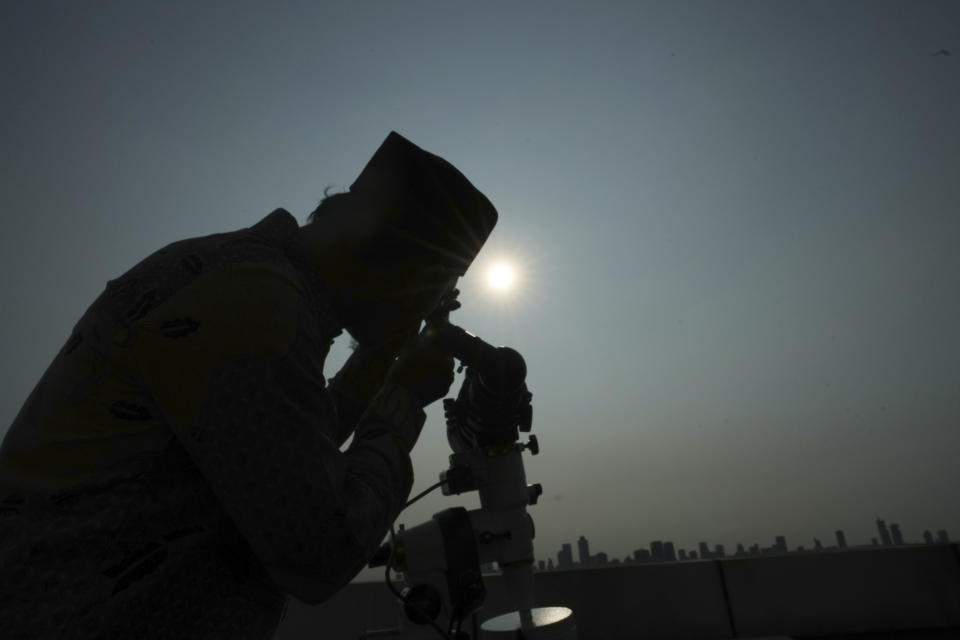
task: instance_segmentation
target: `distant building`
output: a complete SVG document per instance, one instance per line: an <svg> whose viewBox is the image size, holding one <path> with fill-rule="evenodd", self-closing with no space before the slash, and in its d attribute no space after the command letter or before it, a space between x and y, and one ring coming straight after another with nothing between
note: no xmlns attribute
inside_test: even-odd
<svg viewBox="0 0 960 640"><path fill-rule="evenodd" d="M578 541L579 562L583 566L588 566L590 562L589 544L585 536L581 536Z"/></svg>
<svg viewBox="0 0 960 640"><path fill-rule="evenodd" d="M544 571L546 568L546 564L544 560L539 560L537 564L538 568L540 571Z"/></svg>
<svg viewBox="0 0 960 640"><path fill-rule="evenodd" d="M943 529L937 531L937 541L940 543L949 543L949 537L947 531Z"/></svg>
<svg viewBox="0 0 960 640"><path fill-rule="evenodd" d="M604 566L608 564L608 555L603 552L599 552L591 558L591 566Z"/></svg>
<svg viewBox="0 0 960 640"><path fill-rule="evenodd" d="M699 558L706 559L710 557L710 553L707 542L701 542L698 544L699 552Z"/></svg>
<svg viewBox="0 0 960 640"><path fill-rule="evenodd" d="M781 553L786 553L788 550L786 541L784 536L776 536L775 541L774 550Z"/></svg>
<svg viewBox="0 0 960 640"><path fill-rule="evenodd" d="M878 546L879 543L877 538L876 537L872 537L871 540L872 545L874 546Z"/></svg>
<svg viewBox="0 0 960 640"><path fill-rule="evenodd" d="M723 544L717 544L715 546L714 557L721 558L725 557L725 549Z"/></svg>
<svg viewBox="0 0 960 640"><path fill-rule="evenodd" d="M671 541L665 541L663 547L664 559L668 561L676 561L677 557L676 556L674 545Z"/></svg>
<svg viewBox="0 0 960 640"><path fill-rule="evenodd" d="M646 562L650 561L651 556L650 551L644 548L634 550L633 557L636 562Z"/></svg>
<svg viewBox="0 0 960 640"><path fill-rule="evenodd" d="M846 548L847 544L844 532L841 530L836 530L835 535L838 548Z"/></svg>
<svg viewBox="0 0 960 640"><path fill-rule="evenodd" d="M735 555L738 556L746 555L746 551L744 546L743 543L737 543L736 547L736 551Z"/></svg>
<svg viewBox="0 0 960 640"><path fill-rule="evenodd" d="M678 553L679 555L679 559L682 560L686 560L687 558L687 551L684 549L680 549Z"/></svg>
<svg viewBox="0 0 960 640"><path fill-rule="evenodd" d="M892 542L891 537L884 520L878 518L876 521L876 524L879 535L880 540L883 545L889 546Z"/></svg>
<svg viewBox="0 0 960 640"><path fill-rule="evenodd" d="M664 556L663 545L662 541L657 540L650 543L650 551L651 559L656 562L665 560Z"/></svg>
<svg viewBox="0 0 960 640"><path fill-rule="evenodd" d="M554 570L554 566L552 558L548 558L547 563L547 570L550 571Z"/></svg>
<svg viewBox="0 0 960 640"><path fill-rule="evenodd" d="M756 555L760 554L760 549L759 544L755 543L749 547L749 551L751 554Z"/></svg>
<svg viewBox="0 0 960 640"><path fill-rule="evenodd" d="M558 563L557 565L559 569L565 569L572 568L573 564L573 554L571 545L568 543L564 543L561 550L558 554Z"/></svg>
<svg viewBox="0 0 960 640"><path fill-rule="evenodd" d="M822 550L823 546L820 540L816 538L814 538L814 549L817 550Z"/></svg>
<svg viewBox="0 0 960 640"><path fill-rule="evenodd" d="M698 555L696 551L691 550L688 555L688 559L694 560L698 558Z"/></svg>
<svg viewBox="0 0 960 640"><path fill-rule="evenodd" d="M933 535L929 530L925 530L923 533L924 540L926 544L934 544L934 540Z"/></svg>
<svg viewBox="0 0 960 640"><path fill-rule="evenodd" d="M892 538L893 544L898 545L905 545L900 529L899 524L891 523L890 527L890 531Z"/></svg>
<svg viewBox="0 0 960 640"><path fill-rule="evenodd" d="M624 564L633 563L633 558L630 554L623 559L623 562Z"/></svg>

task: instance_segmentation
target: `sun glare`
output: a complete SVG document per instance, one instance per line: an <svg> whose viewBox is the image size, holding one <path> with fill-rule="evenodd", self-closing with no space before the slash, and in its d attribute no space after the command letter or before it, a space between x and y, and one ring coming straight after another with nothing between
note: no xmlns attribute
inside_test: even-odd
<svg viewBox="0 0 960 640"><path fill-rule="evenodd" d="M505 292L513 287L516 278L515 271L511 265L500 262L491 266L487 272L487 282L490 287L496 291L501 292Z"/></svg>
<svg viewBox="0 0 960 640"><path fill-rule="evenodd" d="M529 323L547 297L555 295L558 284L557 278L548 278L544 268L553 261L549 259L550 246L544 242L545 235L540 228L525 230L521 227L519 231L514 228L509 233L495 234L485 246L470 270L457 286L462 292L460 299L464 306L460 320L469 329L488 340L493 340L500 344L508 344L520 340L522 335L531 330Z"/></svg>

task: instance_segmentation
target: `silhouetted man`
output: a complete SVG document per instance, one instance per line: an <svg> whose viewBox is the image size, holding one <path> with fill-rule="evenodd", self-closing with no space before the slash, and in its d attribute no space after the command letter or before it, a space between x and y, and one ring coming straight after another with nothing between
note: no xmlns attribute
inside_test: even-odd
<svg viewBox="0 0 960 640"><path fill-rule="evenodd" d="M111 282L83 316L17 416L0 449L0 631L3 638L266 638L274 634L289 594L307 603L320 603L352 579L373 554L409 494L413 478L409 455L423 426L425 406L445 395L453 379L453 360L415 337L422 318L452 301L448 294L483 245L498 217L491 203L447 162L391 132L347 193L326 197L302 229L288 212L280 208L250 228L172 243ZM322 368L332 340L345 328L360 345L328 386Z"/></svg>

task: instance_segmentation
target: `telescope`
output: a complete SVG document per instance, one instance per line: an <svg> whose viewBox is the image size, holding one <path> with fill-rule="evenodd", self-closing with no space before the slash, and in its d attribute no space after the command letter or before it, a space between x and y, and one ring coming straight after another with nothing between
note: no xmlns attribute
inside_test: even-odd
<svg viewBox="0 0 960 640"><path fill-rule="evenodd" d="M463 507L452 507L434 514L430 520L395 533L391 526L391 541L381 547L368 566L386 566L387 584L402 603L406 620L417 626L431 625L442 638L462 640L471 638L461 625L482 607L487 593L480 566L495 561L501 569L503 584L516 610L482 622L478 640L505 638L535 640L577 640L572 611L564 607L534 607L534 523L526 508L536 504L543 491L540 484L527 484L522 457L524 450L535 456L540 452L536 436L531 434L526 442L519 442L521 433L528 433L532 426L532 395L526 387L526 364L519 352L506 346L495 347L444 319L429 320L421 333L465 366L465 376L457 397L443 400L450 449L449 468L440 473L440 482L406 504L408 505L439 485L446 496L478 491L481 508L469 511ZM406 630L402 620L400 628L365 632L360 638L403 636ZM403 573L405 588L396 592L390 581L390 569Z"/></svg>

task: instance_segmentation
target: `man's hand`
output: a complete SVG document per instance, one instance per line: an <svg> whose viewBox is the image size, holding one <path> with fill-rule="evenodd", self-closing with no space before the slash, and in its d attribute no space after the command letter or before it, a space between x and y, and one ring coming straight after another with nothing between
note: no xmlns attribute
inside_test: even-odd
<svg viewBox="0 0 960 640"><path fill-rule="evenodd" d="M463 306L457 299L460 292L458 288L452 288L443 294L436 308L425 317L425 321L428 326L432 323L449 321L449 313Z"/></svg>
<svg viewBox="0 0 960 640"><path fill-rule="evenodd" d="M387 377L387 382L403 386L416 395L422 408L447 395L453 380L454 359L439 349L431 337L422 333L415 336L406 344L397 361L391 369ZM457 299L460 290L451 287L442 297L437 306L425 319L428 326L432 323L448 321L449 313L462 305Z"/></svg>
<svg viewBox="0 0 960 640"><path fill-rule="evenodd" d="M417 397L420 406L424 407L445 396L448 392L454 378L454 359L438 348L430 337L420 334L409 341L400 356L387 375L386 383L402 386Z"/></svg>
<svg viewBox="0 0 960 640"><path fill-rule="evenodd" d="M395 361L396 351L391 349L375 349L358 346L330 382L331 387L350 400L357 418L370 402L382 385L389 370Z"/></svg>
<svg viewBox="0 0 960 640"><path fill-rule="evenodd" d="M403 336L376 346L358 344L353 353L340 371L335 377L333 383L343 393L365 407L383 383L388 372L399 356L419 349L426 338L417 334L415 328ZM425 320L428 326L434 322L447 321L451 311L460 308L461 304L457 299L460 290L451 287L441 298L435 309L426 316Z"/></svg>

